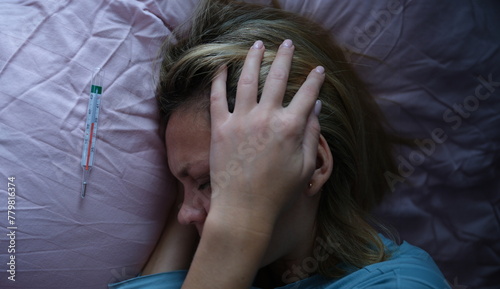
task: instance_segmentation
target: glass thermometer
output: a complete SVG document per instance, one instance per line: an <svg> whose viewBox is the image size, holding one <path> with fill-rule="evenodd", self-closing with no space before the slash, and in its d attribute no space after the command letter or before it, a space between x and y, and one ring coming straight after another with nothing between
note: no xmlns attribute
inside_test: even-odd
<svg viewBox="0 0 500 289"><path fill-rule="evenodd" d="M91 169L93 165L96 145L99 110L100 106L100 100L102 92L102 85L104 77L104 71L100 68L96 68L92 76L90 95L87 112L85 130L83 151L82 154L81 164L83 171L83 177L81 191L81 197L84 198L85 196Z"/></svg>

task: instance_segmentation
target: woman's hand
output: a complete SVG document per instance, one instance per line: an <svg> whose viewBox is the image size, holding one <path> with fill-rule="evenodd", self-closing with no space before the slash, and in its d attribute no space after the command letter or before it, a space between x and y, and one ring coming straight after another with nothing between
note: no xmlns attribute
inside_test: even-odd
<svg viewBox="0 0 500 289"><path fill-rule="evenodd" d="M258 84L260 65L264 52L263 42L257 41L248 53L238 85L235 108L233 114L228 111L226 96L226 86L227 70L223 67L212 84L211 99L211 126L210 173L212 192L210 210L205 222L202 236L183 288L248 288L261 264L263 255L267 248L274 228L274 224L281 211L305 190L315 167L320 129L314 107L324 78L323 67L318 67L312 71L291 102L286 108L282 104L294 49L291 41L287 40L281 46L273 63L266 81L260 101L257 104Z"/></svg>
<svg viewBox="0 0 500 289"><path fill-rule="evenodd" d="M315 167L320 130L318 120L313 111L324 76L323 68L319 67L311 72L307 79L288 106L283 108L283 98L285 93L294 47L290 40L286 40L281 46L270 70L259 103L257 100L260 65L265 50L262 42L257 41L248 53L238 85L234 113L229 113L226 98L226 82L227 70L223 68L213 83L211 94L211 140L210 163L212 191L211 209L209 215L215 213L220 217L234 221L234 216L253 216L252 219L267 222L271 227L281 211L306 188ZM268 229L259 222L257 227L248 230ZM242 226L250 223L245 220Z"/></svg>

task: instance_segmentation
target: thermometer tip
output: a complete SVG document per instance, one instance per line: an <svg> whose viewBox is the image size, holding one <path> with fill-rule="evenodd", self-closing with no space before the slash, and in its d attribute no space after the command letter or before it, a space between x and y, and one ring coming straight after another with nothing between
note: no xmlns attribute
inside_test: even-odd
<svg viewBox="0 0 500 289"><path fill-rule="evenodd" d="M87 182L84 181L82 184L82 188L81 197L82 199L85 198L85 197Z"/></svg>

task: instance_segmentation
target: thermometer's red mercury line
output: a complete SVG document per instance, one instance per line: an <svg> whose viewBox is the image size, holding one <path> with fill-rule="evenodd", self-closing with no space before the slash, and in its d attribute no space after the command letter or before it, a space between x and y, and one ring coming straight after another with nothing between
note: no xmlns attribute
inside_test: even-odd
<svg viewBox="0 0 500 289"><path fill-rule="evenodd" d="M90 133L90 138L88 147L87 158L86 163L85 170L87 170L89 169L90 153L91 148L92 144L94 128L94 123L91 124Z"/></svg>

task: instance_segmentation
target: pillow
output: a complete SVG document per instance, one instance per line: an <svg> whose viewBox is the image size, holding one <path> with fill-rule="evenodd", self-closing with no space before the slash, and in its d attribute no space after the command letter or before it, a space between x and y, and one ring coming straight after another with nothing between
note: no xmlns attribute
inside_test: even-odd
<svg viewBox="0 0 500 289"><path fill-rule="evenodd" d="M163 141L158 131L158 114L154 98L154 76L158 50L165 35L188 18L196 0L92 1L36 1L0 2L0 13L0 191L3 197L0 205L0 263L2 288L106 288L107 283L128 279L138 273L154 247L173 199L173 181L166 165ZM377 211L378 216L398 230L401 238L424 248L433 256L451 284L471 288L492 288L499 284L500 268L500 230L498 201L499 109L500 55L498 46L499 6L493 1L402 1L323 0L282 1L283 8L306 16L323 25L346 49L346 55L373 93L393 128L415 142L414 148L399 148L395 153L399 166L398 173L386 175L393 188L392 196ZM82 175L81 160L86 112L92 71L101 66L105 72L94 162L85 199L80 198ZM247 0L268 5L272 0ZM377 59L358 57L360 53Z"/></svg>
<svg viewBox="0 0 500 289"><path fill-rule="evenodd" d="M0 111L0 188L2 196L0 206L1 226L0 273L2 288L106 288L108 283L135 276L140 270L159 237L166 214L173 199L172 180L166 164L164 146L158 130L158 113L154 97L153 69L162 40L169 30L156 12L163 9L172 25L186 13L183 7L170 9L170 3L164 3L164 7L153 1L44 1L0 2ZM80 198L82 182L82 168L80 164L82 154L86 111L88 105L92 72L98 66L105 71L96 145L95 161L92 169L85 199ZM9 202L5 193L13 193L7 188L15 188L15 196ZM12 225L7 224L8 216L16 217ZM8 242L14 246L8 250ZM14 237L6 236L13 231Z"/></svg>

